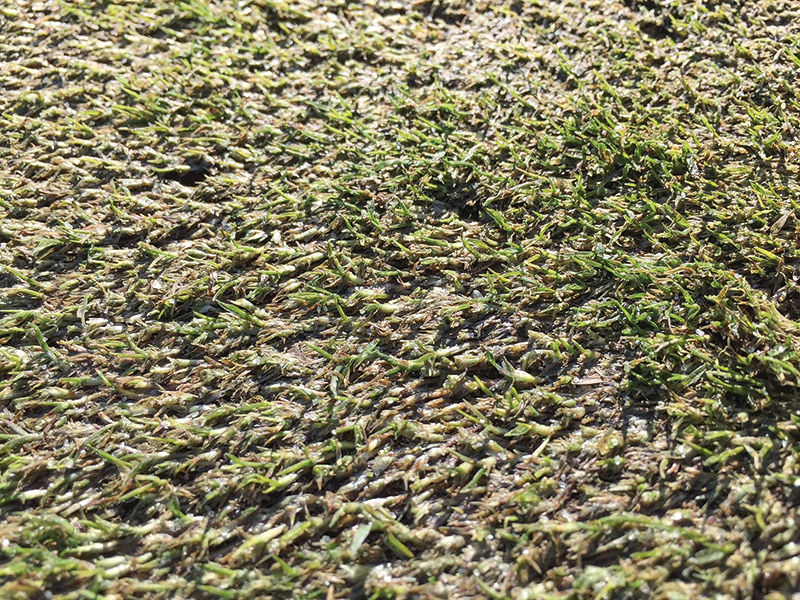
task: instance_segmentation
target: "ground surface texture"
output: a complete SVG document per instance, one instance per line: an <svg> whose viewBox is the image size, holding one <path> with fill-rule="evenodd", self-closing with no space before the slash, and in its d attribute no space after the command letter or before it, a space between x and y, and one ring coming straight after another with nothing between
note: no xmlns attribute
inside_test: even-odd
<svg viewBox="0 0 800 600"><path fill-rule="evenodd" d="M0 6L0 585L1 598L785 598L795 593L800 575L800 228L799 135L800 9L796 2L667 1L243 0L11 2Z"/></svg>

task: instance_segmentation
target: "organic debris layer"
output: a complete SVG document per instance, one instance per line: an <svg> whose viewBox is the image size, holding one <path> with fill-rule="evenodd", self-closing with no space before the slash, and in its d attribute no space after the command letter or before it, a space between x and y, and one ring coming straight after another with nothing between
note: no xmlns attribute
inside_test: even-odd
<svg viewBox="0 0 800 600"><path fill-rule="evenodd" d="M800 444L798 96L800 9L796 2L420 1L13 1L0 12L0 598L52 598L779 598L797 588L800 571Z"/></svg>

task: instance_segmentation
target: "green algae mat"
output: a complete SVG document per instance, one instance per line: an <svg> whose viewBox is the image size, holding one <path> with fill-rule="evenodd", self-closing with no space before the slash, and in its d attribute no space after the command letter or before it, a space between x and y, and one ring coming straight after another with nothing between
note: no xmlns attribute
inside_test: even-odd
<svg viewBox="0 0 800 600"><path fill-rule="evenodd" d="M611 599L794 598L800 582L800 157L800 7L795 1L475 1L221 0L143 1L11 0L0 6L0 591L2 599L361 598Z"/></svg>

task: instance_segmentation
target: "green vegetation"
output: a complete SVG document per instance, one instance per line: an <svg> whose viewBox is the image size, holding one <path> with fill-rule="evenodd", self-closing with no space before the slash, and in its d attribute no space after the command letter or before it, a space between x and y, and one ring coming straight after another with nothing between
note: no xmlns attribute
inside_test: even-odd
<svg viewBox="0 0 800 600"><path fill-rule="evenodd" d="M466 1L230 0L15 1L0 10L0 597L75 599L272 598L771 598L789 597L800 579L800 161L800 10L793 0Z"/></svg>

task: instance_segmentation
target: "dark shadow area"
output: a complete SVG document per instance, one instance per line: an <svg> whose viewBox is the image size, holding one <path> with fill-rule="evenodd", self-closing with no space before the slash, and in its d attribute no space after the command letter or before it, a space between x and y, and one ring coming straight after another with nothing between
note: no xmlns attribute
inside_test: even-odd
<svg viewBox="0 0 800 600"><path fill-rule="evenodd" d="M212 163L203 158L199 158L186 161L182 167L160 172L158 175L161 179L175 181L181 184L189 187L193 187L204 181L210 175L212 167Z"/></svg>

